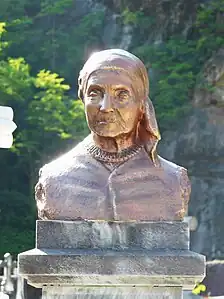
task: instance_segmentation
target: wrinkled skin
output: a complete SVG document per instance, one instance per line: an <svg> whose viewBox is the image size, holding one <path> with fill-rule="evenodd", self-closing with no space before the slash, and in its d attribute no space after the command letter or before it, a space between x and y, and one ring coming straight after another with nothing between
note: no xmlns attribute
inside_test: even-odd
<svg viewBox="0 0 224 299"><path fill-rule="evenodd" d="M142 112L141 101L137 100L135 92L133 89L132 80L123 72L117 73L113 71L101 70L92 74L89 79L84 97L85 108L87 120L90 130L100 136L105 137L114 137L136 131L137 124L141 118Z"/></svg>

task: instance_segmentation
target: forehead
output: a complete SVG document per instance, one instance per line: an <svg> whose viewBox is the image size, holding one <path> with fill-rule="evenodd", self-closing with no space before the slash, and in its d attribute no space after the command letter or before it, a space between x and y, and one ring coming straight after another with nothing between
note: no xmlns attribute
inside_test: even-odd
<svg viewBox="0 0 224 299"><path fill-rule="evenodd" d="M88 80L87 84L87 88L91 86L92 85L109 85L113 86L120 85L126 86L129 88L132 86L133 82L132 78L129 76L127 72L119 70L98 70L91 74Z"/></svg>

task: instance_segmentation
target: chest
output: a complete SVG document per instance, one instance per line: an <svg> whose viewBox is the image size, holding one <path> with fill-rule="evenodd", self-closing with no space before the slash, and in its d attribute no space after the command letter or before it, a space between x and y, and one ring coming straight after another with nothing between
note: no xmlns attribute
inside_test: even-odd
<svg viewBox="0 0 224 299"><path fill-rule="evenodd" d="M168 173L161 167L157 168L150 164L148 157L140 156L117 167L112 172L104 165L97 161L85 161L79 162L80 167L74 171L70 172L63 181L61 188L63 194L69 193L66 197L66 205L72 207L76 207L76 211L80 211L85 214L88 206L88 211L95 211L94 217L103 218L107 217L118 220L136 219L141 220L165 220L173 219L174 215L181 209L181 202L176 175ZM92 218L88 214L88 218Z"/></svg>

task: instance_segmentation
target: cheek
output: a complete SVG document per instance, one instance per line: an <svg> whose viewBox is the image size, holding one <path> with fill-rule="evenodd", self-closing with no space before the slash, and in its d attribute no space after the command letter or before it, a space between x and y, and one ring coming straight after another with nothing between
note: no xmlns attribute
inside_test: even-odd
<svg viewBox="0 0 224 299"><path fill-rule="evenodd" d="M93 104L93 103L87 101L85 104L85 111L87 115L95 114L98 110L98 106Z"/></svg>
<svg viewBox="0 0 224 299"><path fill-rule="evenodd" d="M133 104L134 105L130 105L127 107L119 109L120 110L120 114L122 118L126 121L130 122L134 122L139 119L140 113L140 109L137 105Z"/></svg>

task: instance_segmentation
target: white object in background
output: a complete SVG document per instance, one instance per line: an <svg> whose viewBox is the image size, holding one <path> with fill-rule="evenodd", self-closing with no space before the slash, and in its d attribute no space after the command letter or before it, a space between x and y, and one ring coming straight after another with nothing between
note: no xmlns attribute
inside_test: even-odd
<svg viewBox="0 0 224 299"><path fill-rule="evenodd" d="M0 106L0 148L9 148L12 146L13 142L13 137L12 133L13 133L17 126L16 125L13 121L13 109L10 107L4 106Z"/></svg>
<svg viewBox="0 0 224 299"><path fill-rule="evenodd" d="M0 291L0 299L9 299L9 295L6 294Z"/></svg>
<svg viewBox="0 0 224 299"><path fill-rule="evenodd" d="M196 231L196 230L198 226L198 222L196 217L192 216L185 216L184 218L184 222L186 222L190 225L189 226L190 231Z"/></svg>

